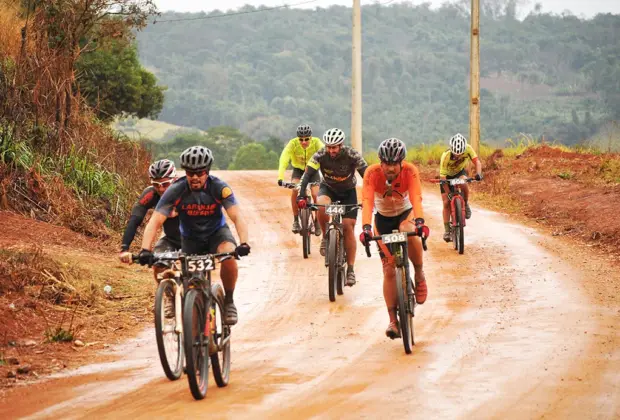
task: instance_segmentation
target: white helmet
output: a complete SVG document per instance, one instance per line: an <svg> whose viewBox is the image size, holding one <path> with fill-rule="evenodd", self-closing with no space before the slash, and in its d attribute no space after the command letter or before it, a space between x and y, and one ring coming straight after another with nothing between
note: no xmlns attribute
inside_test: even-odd
<svg viewBox="0 0 620 420"><path fill-rule="evenodd" d="M332 128L328 130L323 134L323 141L326 146L334 146L339 145L344 143L345 137L345 133L341 129L337 128Z"/></svg>
<svg viewBox="0 0 620 420"><path fill-rule="evenodd" d="M465 152L467 145L467 141L465 137L459 133L458 133L451 137L451 138L449 142L451 152L457 155L463 154Z"/></svg>
<svg viewBox="0 0 620 420"><path fill-rule="evenodd" d="M176 177L176 172L174 162L168 159L162 159L151 164L149 168L149 174L150 178L155 179L168 178L172 178Z"/></svg>

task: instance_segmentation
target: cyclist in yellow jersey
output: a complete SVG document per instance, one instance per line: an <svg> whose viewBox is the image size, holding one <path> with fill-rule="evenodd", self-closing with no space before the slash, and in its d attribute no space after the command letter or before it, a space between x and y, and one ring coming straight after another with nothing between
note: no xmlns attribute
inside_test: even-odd
<svg viewBox="0 0 620 420"><path fill-rule="evenodd" d="M278 185L282 185L285 171L290 161L293 170L291 182L297 184L300 182L301 178L304 173L307 163L317 151L325 146L318 137L312 137L312 128L308 125L300 125L297 129L297 137L290 140L282 152L279 162ZM296 202L298 194L298 190L292 190L291 199L291 203L294 219L292 229L293 233L298 233L302 230L298 218L299 210ZM321 179L318 171L309 181L309 182L318 184L311 187L311 191L315 204L319 188L318 185ZM315 222L315 235L318 236L322 233L317 220Z"/></svg>
<svg viewBox="0 0 620 420"><path fill-rule="evenodd" d="M457 132L449 141L450 148L442 154L440 162L440 179L444 180L448 179L463 178L468 178L466 167L470 161L475 164L477 173L475 179L479 181L483 179L482 172L482 164L473 148L468 144L466 138ZM449 189L449 185L440 185L440 191L442 195L443 205L443 217L445 232L443 238L446 242L451 242L450 227L450 206L448 197ZM462 189L465 202L466 212L466 219L471 218L471 210L468 203L469 195L469 189L467 184L462 184Z"/></svg>

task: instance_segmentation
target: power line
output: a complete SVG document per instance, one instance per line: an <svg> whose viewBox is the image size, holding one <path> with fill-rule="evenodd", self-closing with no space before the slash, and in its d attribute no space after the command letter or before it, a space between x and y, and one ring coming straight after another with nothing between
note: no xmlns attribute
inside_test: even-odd
<svg viewBox="0 0 620 420"><path fill-rule="evenodd" d="M289 7L307 4L316 2L318 0L306 0L306 1L290 4L284 4L280 6L255 10L227 13L226 14L214 15L196 17L188 18L170 19L164 20L154 20L153 24L158 23L170 22L187 21L209 19L225 17L230 16L248 14L269 11Z"/></svg>

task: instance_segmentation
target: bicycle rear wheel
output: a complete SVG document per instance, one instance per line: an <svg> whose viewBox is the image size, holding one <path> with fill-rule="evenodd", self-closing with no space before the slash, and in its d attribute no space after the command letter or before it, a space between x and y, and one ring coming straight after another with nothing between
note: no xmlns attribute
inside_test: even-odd
<svg viewBox="0 0 620 420"><path fill-rule="evenodd" d="M156 292L155 303L155 330L158 352L161 364L165 374L169 380L176 380L181 377L183 370L183 333L176 333L176 322L182 323L181 319L177 320L175 316L176 312L175 301L175 286L171 281L163 280L160 283ZM166 314L166 307L170 313Z"/></svg>
<svg viewBox="0 0 620 420"><path fill-rule="evenodd" d="M224 291L222 287L219 283L214 283L211 289L212 300L211 307L211 314L214 319L212 324L210 346L214 351L210 353L211 362L214 379L218 387L224 387L228 385L230 376L231 354L231 347L230 340L231 328L223 322L224 318Z"/></svg>
<svg viewBox="0 0 620 420"><path fill-rule="evenodd" d="M403 343L406 354L410 354L412 350L413 335L412 330L413 325L412 322L412 314L407 309L408 298L407 289L407 279L404 267L396 267L396 279L398 302L398 306L397 308L399 321Z"/></svg>
<svg viewBox="0 0 620 420"><path fill-rule="evenodd" d="M454 242L455 242L454 247L458 250L459 254L464 254L464 230L462 220L462 200L457 199L455 203L456 222Z"/></svg>
<svg viewBox="0 0 620 420"><path fill-rule="evenodd" d="M336 292L338 277L338 240L338 231L335 229L330 229L328 236L327 256L328 254L328 278L329 300L332 302L334 302L336 298Z"/></svg>
<svg viewBox="0 0 620 420"><path fill-rule="evenodd" d="M205 335L205 329L208 306L203 291L198 289L190 289L185 297L183 316L184 343L186 358L186 368L189 386L192 394L195 399L200 400L206 396L208 385L208 371L209 365L208 348L208 341Z"/></svg>

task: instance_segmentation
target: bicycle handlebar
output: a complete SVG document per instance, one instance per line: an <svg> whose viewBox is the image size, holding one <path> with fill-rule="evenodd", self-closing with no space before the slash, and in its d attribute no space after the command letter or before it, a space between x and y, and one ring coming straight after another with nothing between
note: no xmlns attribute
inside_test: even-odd
<svg viewBox="0 0 620 420"><path fill-rule="evenodd" d="M427 252L427 245L426 243L427 237L421 236L416 232L407 232L406 235L407 237L416 236L420 236L422 240L423 250ZM369 241L375 241L377 242L382 240L383 235L380 235L376 236L372 236ZM368 242L365 246L367 257L371 257L370 249L370 245ZM403 232L398 232L401 233L405 233Z"/></svg>
<svg viewBox="0 0 620 420"><path fill-rule="evenodd" d="M240 259L239 255L235 251L231 252L211 254L187 254L179 251L170 252L156 253L153 254L153 260L149 267L153 264L160 261L176 261L178 260L183 261L189 257L199 257L210 256L214 258L229 257L233 257L236 259ZM132 254L132 261L139 261L139 255Z"/></svg>

